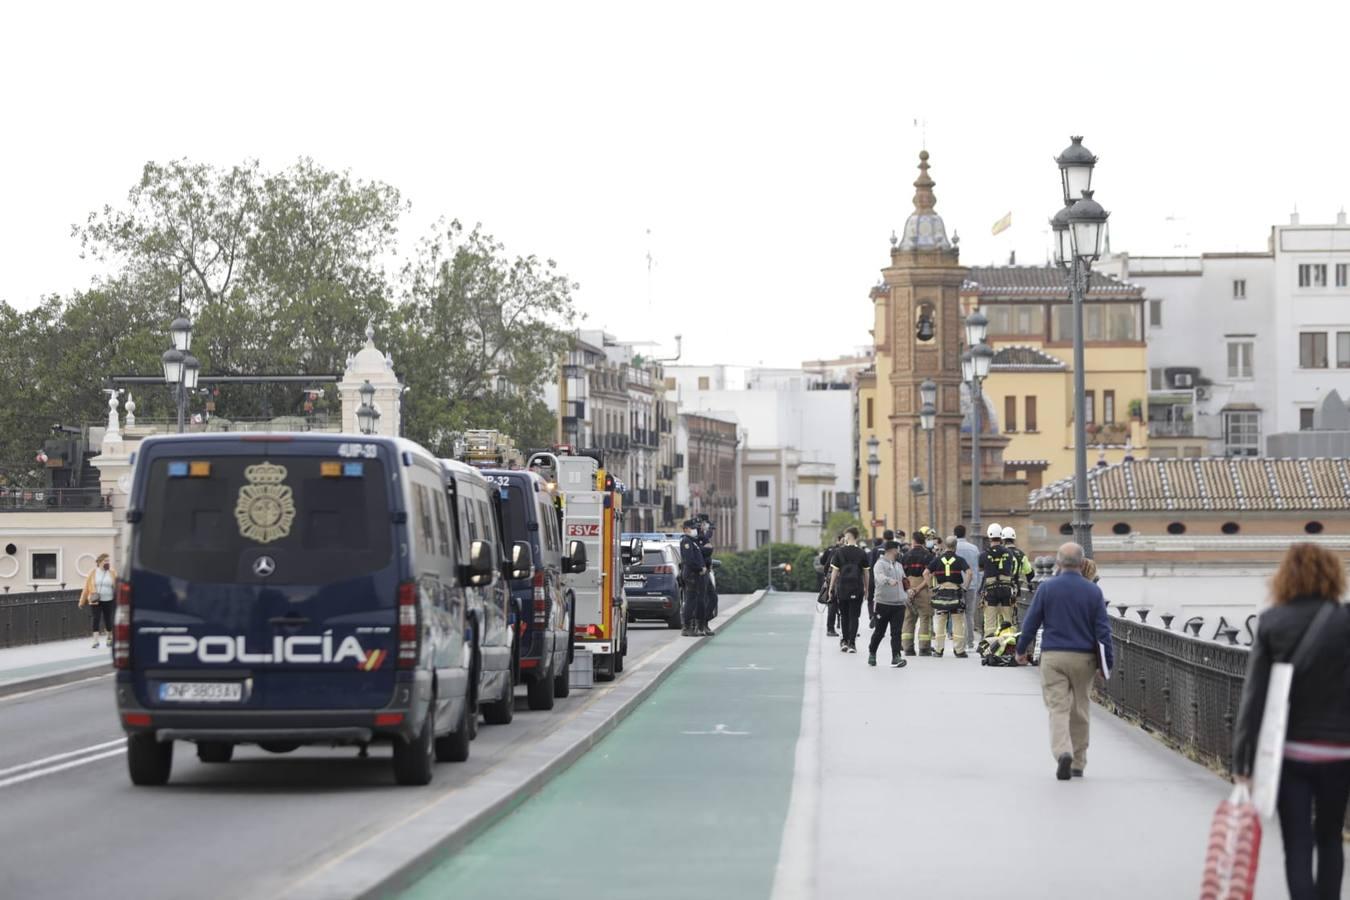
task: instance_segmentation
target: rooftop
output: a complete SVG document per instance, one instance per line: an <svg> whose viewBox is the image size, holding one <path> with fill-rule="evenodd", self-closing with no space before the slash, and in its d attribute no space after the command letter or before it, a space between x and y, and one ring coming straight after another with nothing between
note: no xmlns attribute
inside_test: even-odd
<svg viewBox="0 0 1350 900"><path fill-rule="evenodd" d="M1209 511L1350 510L1350 459L1232 458L1138 459L1088 470L1089 500L1094 510ZM1056 482L1030 494L1030 507L1033 511L1072 510L1073 486L1071 478Z"/></svg>
<svg viewBox="0 0 1350 900"><path fill-rule="evenodd" d="M1069 300L1066 272L1056 267L1042 265L1038 266L1009 266L971 267L962 287L962 294L976 294L981 300L1012 299L1034 299ZM1142 299L1144 295L1142 287L1121 281L1094 270L1090 272L1088 299Z"/></svg>
<svg viewBox="0 0 1350 900"><path fill-rule="evenodd" d="M1065 371L1068 367L1065 362L1036 348L1022 345L1002 347L995 352L991 362L991 371L1015 372L1020 371Z"/></svg>

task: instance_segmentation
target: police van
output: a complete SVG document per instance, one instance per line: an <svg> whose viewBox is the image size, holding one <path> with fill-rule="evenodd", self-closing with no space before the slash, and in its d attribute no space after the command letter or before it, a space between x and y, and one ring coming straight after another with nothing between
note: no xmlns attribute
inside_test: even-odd
<svg viewBox="0 0 1350 900"><path fill-rule="evenodd" d="M508 578L528 578L531 572L527 545L508 551L501 520L500 497L497 485L491 484L473 467L455 460L441 459L447 476L448 506L454 532L452 538L460 553L467 555L475 541L487 541L492 557L493 573L466 587L466 598L479 655L476 665L478 680L474 690L476 701L488 725L510 724L514 714L516 616Z"/></svg>
<svg viewBox="0 0 1350 900"><path fill-rule="evenodd" d="M193 742L202 762L227 763L237 744L252 743L278 753L306 744L351 745L391 742L395 778L399 784L427 784L435 761L466 760L476 718L473 701L474 640L465 589L494 575L490 540L456 541L442 463L415 444L394 438L299 434L207 434L148 437L134 456L122 576L116 595L114 658L117 702L127 741L129 776L136 785L164 784L170 777L175 742Z"/></svg>

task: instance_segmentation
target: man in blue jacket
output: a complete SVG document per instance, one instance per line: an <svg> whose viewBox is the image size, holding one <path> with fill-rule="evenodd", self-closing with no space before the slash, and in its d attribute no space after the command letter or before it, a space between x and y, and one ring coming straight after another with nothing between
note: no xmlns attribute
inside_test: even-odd
<svg viewBox="0 0 1350 900"><path fill-rule="evenodd" d="M1024 665L1038 629L1043 627L1040 664L1044 702L1049 712L1052 751L1057 763L1056 778L1065 781L1084 774L1089 737L1089 714L1093 678L1104 658L1108 673L1114 662L1112 637L1102 590L1081 574L1084 558L1083 548L1074 542L1061 545L1056 556L1060 573L1039 586L1021 629L1017 645L1017 661Z"/></svg>

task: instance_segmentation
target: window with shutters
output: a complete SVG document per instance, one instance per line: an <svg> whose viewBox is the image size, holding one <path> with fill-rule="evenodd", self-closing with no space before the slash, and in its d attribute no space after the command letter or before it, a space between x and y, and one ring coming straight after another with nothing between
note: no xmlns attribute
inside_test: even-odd
<svg viewBox="0 0 1350 900"><path fill-rule="evenodd" d="M1105 390L1103 393L1103 412L1102 419L1104 424L1114 424L1116 420L1115 415L1115 390Z"/></svg>
<svg viewBox="0 0 1350 900"><path fill-rule="evenodd" d="M1004 420L1004 432L1017 432L1017 397L1010 395L1005 397Z"/></svg>
<svg viewBox="0 0 1350 900"><path fill-rule="evenodd" d="M1024 425L1027 432L1037 432L1037 397L1028 395L1025 399L1025 418Z"/></svg>
<svg viewBox="0 0 1350 900"><path fill-rule="evenodd" d="M1095 391L1089 390L1084 392L1083 403L1085 424L1094 424L1096 420L1095 415Z"/></svg>

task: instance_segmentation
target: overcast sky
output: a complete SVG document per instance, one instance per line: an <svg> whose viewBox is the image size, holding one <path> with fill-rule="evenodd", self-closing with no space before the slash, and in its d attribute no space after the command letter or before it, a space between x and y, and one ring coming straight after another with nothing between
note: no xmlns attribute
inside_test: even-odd
<svg viewBox="0 0 1350 900"><path fill-rule="evenodd" d="M302 156L397 186L413 206L401 237L409 245L440 215L481 222L516 251L551 256L582 286L576 298L588 326L668 347L683 332L685 362L787 365L865 345L872 316L867 292L888 260L889 238L911 211L916 157L926 134L940 213L960 236L963 263L1046 260L1046 218L1059 207L1055 156L1077 132L1100 158L1095 187L1111 215L1112 248L1138 254L1265 249L1269 229L1297 207L1305 223L1330 221L1350 197L1350 3L972 3L524 2L314 4L232 3L33 3L0 11L0 297L21 308L90 282L69 227L93 209L123 201L145 161L184 157L226 166L251 156L278 168ZM1013 228L992 238L991 224L1011 210Z"/></svg>

